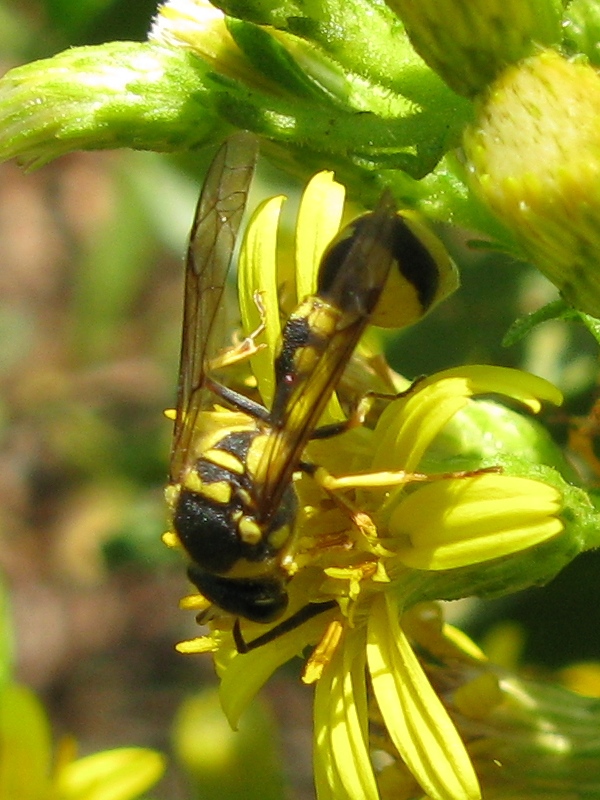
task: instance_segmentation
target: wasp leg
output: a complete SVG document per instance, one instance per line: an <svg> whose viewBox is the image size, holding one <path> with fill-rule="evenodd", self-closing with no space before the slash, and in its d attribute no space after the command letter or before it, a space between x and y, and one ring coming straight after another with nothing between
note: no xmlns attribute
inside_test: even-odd
<svg viewBox="0 0 600 800"><path fill-rule="evenodd" d="M340 434L359 426L363 424L375 400L383 400L392 401L410 395L414 390L427 376L418 376L404 391L393 393L389 393L372 391L366 392L352 412L346 420L336 423L321 426L314 431L311 436L311 440L317 440L329 438Z"/></svg>
<svg viewBox="0 0 600 800"><path fill-rule="evenodd" d="M335 477L322 467L317 467L312 474L317 483L325 490L329 492L335 492L348 489L385 487L395 486L410 482L417 481L423 482L431 480L433 476L422 473L412 473L404 470L390 471L383 471L370 473L346 475L339 477Z"/></svg>
<svg viewBox="0 0 600 800"><path fill-rule="evenodd" d="M318 615L336 607L338 603L334 600L317 603L309 603L268 631L250 642L246 642L242 635L239 617L235 620L233 628L233 636L237 651L241 654L247 653L270 642L295 629L309 620Z"/></svg>
<svg viewBox="0 0 600 800"><path fill-rule="evenodd" d="M311 440L317 440L329 438L340 434L359 426L363 424L366 416L371 408L372 402L371 394L367 393L360 401L347 419L342 421L321 426L313 431L311 435Z"/></svg>
<svg viewBox="0 0 600 800"><path fill-rule="evenodd" d="M349 499L339 492L336 483L339 479L334 478L328 471L323 468L309 462L301 461L298 465L298 469L306 474L311 476L317 483L328 495L335 504L349 517L359 530L362 530L369 527L373 527L371 520L367 514L356 507Z"/></svg>
<svg viewBox="0 0 600 800"><path fill-rule="evenodd" d="M234 408L247 414L254 418L265 422L269 422L269 416L270 412L265 407L249 398L230 388L208 377L205 382L207 388L227 403Z"/></svg>
<svg viewBox="0 0 600 800"><path fill-rule="evenodd" d="M427 377L427 375L420 375L412 380L407 388L391 395L383 392L373 392L369 393L375 398L382 399L398 399L409 396Z"/></svg>
<svg viewBox="0 0 600 800"><path fill-rule="evenodd" d="M471 470L454 471L445 473L428 474L412 472L402 470L373 472L335 477L322 467L302 463L302 470L312 475L318 484L327 491L332 493L342 490L364 488L391 487L413 482L429 482L448 479L474 477L479 475L500 473L503 468L495 466Z"/></svg>
<svg viewBox="0 0 600 800"><path fill-rule="evenodd" d="M225 350L208 364L207 372L221 369L232 366L250 358L258 352L266 347L265 343L256 344L256 339L265 331L265 310L260 292L255 292L254 301L258 309L261 320L259 326L241 341L237 342L234 346ZM264 407L241 394L206 376L205 385L215 394L220 397L233 407L257 419L268 421L269 412Z"/></svg>
<svg viewBox="0 0 600 800"><path fill-rule="evenodd" d="M432 475L401 470L348 475L336 478L322 467L305 462L301 462L299 468L307 474L311 475L317 483L352 521L359 531L369 536L376 535L376 528L370 516L358 507L341 492L347 490L391 487L413 482L428 482L445 479L474 477L483 474L498 473L503 470L499 467L490 467L467 471L457 471ZM385 508L385 501L378 511Z"/></svg>
<svg viewBox="0 0 600 800"><path fill-rule="evenodd" d="M263 343L256 344L256 339L265 331L264 310L259 295L255 295L254 300L258 307L261 314L261 322L258 327L242 340L237 342L231 347L227 348L217 356L208 362L206 372L212 372L237 364L251 357L267 346Z"/></svg>
<svg viewBox="0 0 600 800"><path fill-rule="evenodd" d="M339 619L334 618L329 624L319 643L316 646L308 658L303 671L302 680L305 684L315 683L321 676L325 667L330 661L341 638L343 631L343 626Z"/></svg>

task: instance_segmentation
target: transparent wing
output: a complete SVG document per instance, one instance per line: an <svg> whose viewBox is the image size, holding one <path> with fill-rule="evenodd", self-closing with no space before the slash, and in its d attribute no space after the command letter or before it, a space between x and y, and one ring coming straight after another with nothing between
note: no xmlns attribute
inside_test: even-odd
<svg viewBox="0 0 600 800"><path fill-rule="evenodd" d="M189 460L190 448L199 411L206 406L210 394L204 385L207 364L224 345L225 337L221 320L225 319L223 296L239 229L245 208L258 153L258 145L255 137L245 132L239 132L228 138L218 151L208 170L195 213L186 260L183 322L178 391L171 456L170 475L171 482L177 482Z"/></svg>
<svg viewBox="0 0 600 800"><path fill-rule="evenodd" d="M257 500L260 515L266 519L274 512L325 407L354 351L376 305L394 260L393 238L395 209L391 195L385 193L374 211L362 217L349 233L327 251L321 264L317 294L303 303L291 318L284 330L276 390L270 420L275 432L269 437L256 474ZM310 317L327 314L327 323L334 320L330 333L311 332ZM302 313L307 314L304 324L304 342L302 334Z"/></svg>

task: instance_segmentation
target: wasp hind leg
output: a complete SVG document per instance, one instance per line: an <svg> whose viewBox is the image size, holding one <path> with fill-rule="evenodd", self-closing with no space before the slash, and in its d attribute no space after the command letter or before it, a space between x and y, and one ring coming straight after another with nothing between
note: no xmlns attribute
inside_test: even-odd
<svg viewBox="0 0 600 800"><path fill-rule="evenodd" d="M326 492L335 492L350 489L379 488L392 487L414 482L431 482L441 480L469 478L487 474L497 474L502 472L502 467L494 466L469 470L461 470L442 473L428 474L402 470L384 471L335 477L323 468L312 465L305 465L312 468L308 471Z"/></svg>
<svg viewBox="0 0 600 800"><path fill-rule="evenodd" d="M266 408L259 403L224 385L211 378L207 378L205 382L206 386L218 397L224 401L230 406L237 410L247 414L254 418L265 422L269 422L270 412Z"/></svg>
<svg viewBox="0 0 600 800"><path fill-rule="evenodd" d="M275 640L281 636L295 629L316 616L336 607L337 601L332 600L319 603L310 603L302 607L292 615L275 626L265 633L250 642L246 642L242 635L239 617L235 620L232 633L238 653L245 654Z"/></svg>
<svg viewBox="0 0 600 800"><path fill-rule="evenodd" d="M311 440L317 440L329 438L340 434L364 424L366 418L376 400L385 400L389 402L408 396L422 383L426 376L419 376L411 382L405 390L394 393L371 391L366 392L352 411L346 420L336 423L329 424L318 427L311 435Z"/></svg>
<svg viewBox="0 0 600 800"><path fill-rule="evenodd" d="M230 406L257 419L267 422L269 418L269 412L264 406L213 378L208 373L237 365L247 360L266 347L263 343L256 344L256 339L265 331L265 312L260 293L255 293L254 301L259 311L261 321L257 328L246 337L223 351L209 362L206 370L207 374L205 381L207 387Z"/></svg>

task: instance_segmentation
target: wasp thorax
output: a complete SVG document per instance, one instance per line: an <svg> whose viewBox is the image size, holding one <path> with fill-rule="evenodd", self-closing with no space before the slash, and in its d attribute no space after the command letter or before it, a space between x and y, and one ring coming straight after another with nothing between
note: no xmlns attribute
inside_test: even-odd
<svg viewBox="0 0 600 800"><path fill-rule="evenodd" d="M290 486L278 507L265 519L257 519L254 493L257 488L248 464L248 455L254 444L264 438L257 429L227 434L202 455L180 489L174 508L173 522L175 530L183 546L199 568L219 575L245 578L254 577L271 569L274 561L290 537L295 509L295 497Z"/></svg>

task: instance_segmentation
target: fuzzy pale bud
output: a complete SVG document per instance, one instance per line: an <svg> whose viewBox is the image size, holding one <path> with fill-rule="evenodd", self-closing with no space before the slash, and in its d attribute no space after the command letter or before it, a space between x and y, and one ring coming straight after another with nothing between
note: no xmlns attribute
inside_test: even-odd
<svg viewBox="0 0 600 800"><path fill-rule="evenodd" d="M403 21L414 48L457 94L471 96L478 93L496 77L504 67L532 53L535 47L552 44L559 40L561 4L551 0L470 0L464 3L453 0L385 0Z"/></svg>
<svg viewBox="0 0 600 800"><path fill-rule="evenodd" d="M588 63L570 61L553 52L545 52L505 71L481 101L476 122L465 135L464 143L473 188L514 234L525 256L557 286L568 303L596 317L600 316L600 78Z"/></svg>

